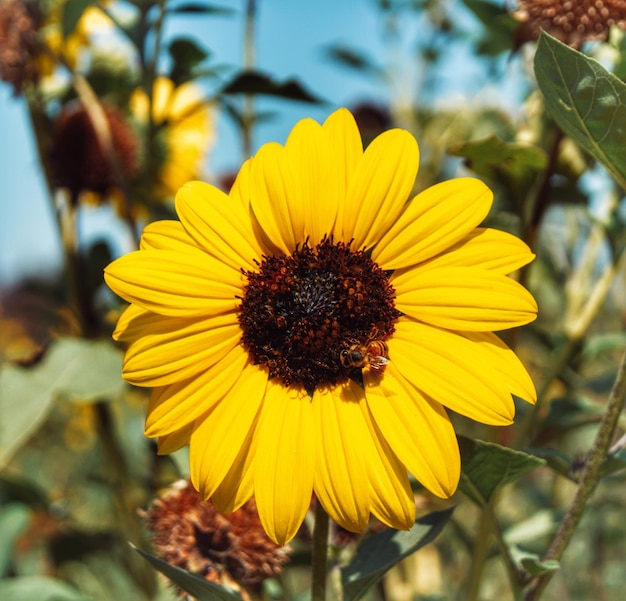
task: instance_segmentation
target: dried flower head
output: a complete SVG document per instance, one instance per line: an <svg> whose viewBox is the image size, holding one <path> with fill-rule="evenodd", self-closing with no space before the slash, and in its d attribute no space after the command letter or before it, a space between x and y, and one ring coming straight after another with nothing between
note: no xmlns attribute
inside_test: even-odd
<svg viewBox="0 0 626 601"><path fill-rule="evenodd" d="M521 24L516 34L516 45L518 46L530 40L538 38L540 30L544 30L561 41L575 48L579 48L584 41L600 41L607 40L611 26L626 28L626 0L519 0L519 9L512 14Z"/></svg>
<svg viewBox="0 0 626 601"><path fill-rule="evenodd" d="M164 495L155 501L145 516L146 522L153 535L153 541L160 557L171 564L201 575L210 581L231 586L235 583L244 587L255 589L263 580L278 574L288 559L289 548L278 546L267 537L260 522L254 501L247 502L238 510L228 515L223 515L216 510L212 503L203 501L189 481L181 480L172 485Z"/></svg>
<svg viewBox="0 0 626 601"><path fill-rule="evenodd" d="M107 158L87 111L81 106L72 106L63 110L56 121L53 135L50 160L53 171L54 183L58 188L67 188L75 202L81 193L87 191L102 195L119 184L113 167ZM113 148L116 154L122 176L127 179L131 179L137 169L137 145L134 133L120 111L112 106L102 106L110 131Z"/></svg>
<svg viewBox="0 0 626 601"><path fill-rule="evenodd" d="M38 44L37 40L38 20L35 6L22 0L7 0L0 3L0 78L13 86L14 95L19 95L25 83L34 79L37 73L33 59L37 52Z"/></svg>

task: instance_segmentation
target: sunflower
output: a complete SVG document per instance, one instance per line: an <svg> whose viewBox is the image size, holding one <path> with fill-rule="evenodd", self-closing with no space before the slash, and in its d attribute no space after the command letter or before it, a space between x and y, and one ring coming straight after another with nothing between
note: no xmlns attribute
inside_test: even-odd
<svg viewBox="0 0 626 601"><path fill-rule="evenodd" d="M200 177L203 164L215 138L212 110L203 99L202 89L195 82L187 82L177 87L171 79L162 76L155 79L153 90L152 120L160 134L161 147L158 152L160 161L157 167L157 182L149 194L158 201L172 199L181 186L190 180ZM140 124L147 126L149 114L149 98L143 89L136 89L131 99L131 110Z"/></svg>
<svg viewBox="0 0 626 601"><path fill-rule="evenodd" d="M191 479L195 487L221 511L232 512L254 495L262 525L273 540L283 545L295 535L309 507L313 493L333 520L351 532L363 530L372 514L391 527L407 530L415 521L415 505L408 472L434 494L445 499L454 493L460 476L459 448L446 408L490 425L511 425L514 415L513 394L532 403L536 399L533 384L518 358L492 331L521 326L537 317L534 297L507 275L533 260L528 246L510 234L478 227L492 205L492 193L479 179L459 178L430 187L407 202L416 178L419 155L416 141L408 132L394 128L378 136L364 151L353 115L341 108L320 125L309 118L298 122L284 146L269 142L244 164L229 195L203 182L189 182L177 193L176 208L180 221L159 221L146 226L139 250L114 261L106 270L106 283L131 304L120 318L114 337L128 345L122 374L133 385L153 387L146 418L146 436L158 438L159 451L167 454L189 443Z"/></svg>

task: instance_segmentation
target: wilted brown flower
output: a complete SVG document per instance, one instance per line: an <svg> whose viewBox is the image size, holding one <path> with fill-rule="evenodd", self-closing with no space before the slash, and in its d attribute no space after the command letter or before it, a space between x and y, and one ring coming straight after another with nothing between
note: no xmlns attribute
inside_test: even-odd
<svg viewBox="0 0 626 601"><path fill-rule="evenodd" d="M626 0L518 0L519 8L512 15L521 23L515 35L516 47L530 40L538 38L540 30L544 30L561 41L575 48L579 48L584 41L600 41L607 40L611 26L626 28Z"/></svg>
<svg viewBox="0 0 626 601"><path fill-rule="evenodd" d="M81 193L89 191L101 195L120 184L113 168L106 156L87 111L81 105L64 108L55 123L50 156L54 185L60 188L68 188L72 198L75 202ZM112 106L105 106L103 108L110 130L112 144L122 176L129 180L134 174L137 167L137 142L133 131L119 110Z"/></svg>
<svg viewBox="0 0 626 601"><path fill-rule="evenodd" d="M156 500L145 515L146 522L153 535L153 541L159 556L169 563L200 575L208 580L232 587L235 583L254 591L263 580L280 573L283 564L288 561L289 548L278 546L267 537L259 520L254 501L249 501L234 513L226 515L219 513L211 503L202 500L199 494L187 480L180 480L172 485L162 497ZM245 590L241 590L242 595L246 598Z"/></svg>
<svg viewBox="0 0 626 601"><path fill-rule="evenodd" d="M34 65L34 58L38 48L37 37L38 22L34 5L26 3L22 0L7 0L0 2L0 78L13 86L13 91L16 96L21 92L25 83L35 78L37 72Z"/></svg>

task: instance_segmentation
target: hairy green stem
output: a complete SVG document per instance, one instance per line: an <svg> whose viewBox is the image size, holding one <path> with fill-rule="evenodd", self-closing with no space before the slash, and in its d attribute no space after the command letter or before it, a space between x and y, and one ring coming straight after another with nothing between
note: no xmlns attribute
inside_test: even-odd
<svg viewBox="0 0 626 601"><path fill-rule="evenodd" d="M319 501L316 501L315 510L315 521L313 537L312 560L312 572L311 597L312 601L325 601L326 593L326 583L328 556L328 544L329 518L327 514Z"/></svg>
<svg viewBox="0 0 626 601"><path fill-rule="evenodd" d="M585 509L601 477L601 467L609 449L626 397L626 352L620 363L615 382L609 397L606 410L582 471L578 488L573 500L545 555L542 560L560 560L569 544L584 514ZM524 601L537 601L555 572L549 572L533 578L527 588Z"/></svg>

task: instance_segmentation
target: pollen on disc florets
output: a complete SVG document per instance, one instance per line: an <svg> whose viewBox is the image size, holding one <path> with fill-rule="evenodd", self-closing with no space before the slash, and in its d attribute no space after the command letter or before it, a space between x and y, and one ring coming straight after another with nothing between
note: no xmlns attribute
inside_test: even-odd
<svg viewBox="0 0 626 601"><path fill-rule="evenodd" d="M244 271L248 279L239 310L239 322L243 331L242 342L255 362L268 368L270 378L277 378L285 385L300 385L311 393L319 385L333 385L351 378L359 380L360 369L343 365L340 357L342 351L354 344L365 344L374 337L382 341L391 335L400 313L394 306L395 291L386 274L364 251L351 251L349 243L334 243L329 237L313 248L307 242L289 255L265 256L257 271Z"/></svg>

